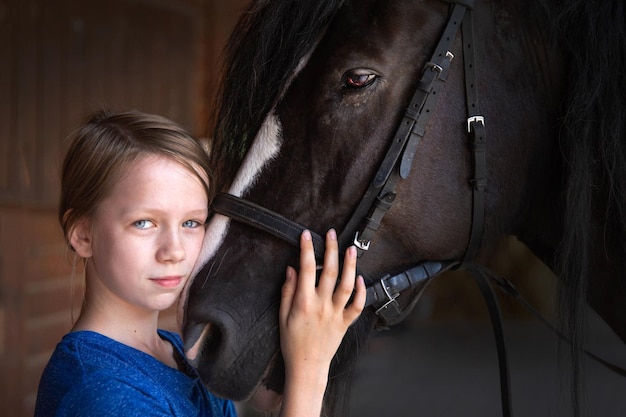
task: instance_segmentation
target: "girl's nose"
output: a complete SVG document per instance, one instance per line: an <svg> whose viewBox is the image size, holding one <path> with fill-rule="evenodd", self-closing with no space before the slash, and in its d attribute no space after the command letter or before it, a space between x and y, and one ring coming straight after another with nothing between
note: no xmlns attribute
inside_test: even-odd
<svg viewBox="0 0 626 417"><path fill-rule="evenodd" d="M179 262L185 259L186 254L184 246L180 237L175 231L167 231L163 236L157 253L157 257L160 262Z"/></svg>

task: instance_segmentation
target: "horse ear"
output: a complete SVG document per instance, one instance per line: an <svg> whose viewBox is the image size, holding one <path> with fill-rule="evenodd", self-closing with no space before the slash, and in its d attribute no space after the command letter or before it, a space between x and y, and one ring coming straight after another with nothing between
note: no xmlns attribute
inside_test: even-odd
<svg viewBox="0 0 626 417"><path fill-rule="evenodd" d="M88 258L92 256L92 237L90 223L88 220L81 220L72 228L69 234L68 240L73 250L82 258Z"/></svg>

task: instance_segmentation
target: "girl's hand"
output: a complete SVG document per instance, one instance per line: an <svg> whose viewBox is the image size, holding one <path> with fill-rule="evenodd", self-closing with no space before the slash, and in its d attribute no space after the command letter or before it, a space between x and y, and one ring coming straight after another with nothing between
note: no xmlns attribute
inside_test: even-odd
<svg viewBox="0 0 626 417"><path fill-rule="evenodd" d="M365 283L360 275L355 284L356 262L356 247L351 247L346 251L341 279L337 286L337 280L339 269L337 235L332 228L326 235L326 251L324 257L324 265L317 288L316 284L316 262L310 233L306 231L301 235L300 277L292 267L287 268L287 278L282 290L282 297L279 315L281 348L286 367L284 398L280 416L319 416L324 392L327 384L330 363L340 344L349 326L357 319L364 307L366 295ZM354 297L351 303L347 304L354 291Z"/></svg>

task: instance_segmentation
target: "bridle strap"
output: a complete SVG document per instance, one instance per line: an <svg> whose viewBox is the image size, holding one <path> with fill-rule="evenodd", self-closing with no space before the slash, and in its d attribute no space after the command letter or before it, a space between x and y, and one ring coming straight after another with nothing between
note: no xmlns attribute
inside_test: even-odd
<svg viewBox="0 0 626 417"><path fill-rule="evenodd" d="M480 274L488 278L506 295L511 297L516 301L528 312L548 329L558 336L562 340L568 344L572 344L571 339L566 336L563 332L558 329L537 310L520 294L512 283L503 277L500 276L491 270L481 265L473 264L472 269L473 273ZM609 370L623 377L626 377L626 369L613 363L586 349L582 352L595 361L604 366Z"/></svg>
<svg viewBox="0 0 626 417"><path fill-rule="evenodd" d="M408 177L417 146L425 133L429 118L433 111L441 89L447 78L447 73L453 56L450 51L466 9L466 5L454 4L446 25L438 43L418 82L417 87L390 146L374 178L352 216L340 234L339 241L343 248L354 243L359 250L359 256L368 249L372 238L380 225L383 217L390 208L396 196L395 189L399 180Z"/></svg>
<svg viewBox="0 0 626 417"><path fill-rule="evenodd" d="M397 301L397 299L403 291L411 290L417 286L422 285L422 289L419 294L412 298L417 301L427 281L445 271L457 266L457 262L426 261L412 268L406 270L394 276L386 275L377 282L367 286L366 306L374 306L376 309L375 313L382 318L382 323L376 323L379 330L396 324L403 320L410 309L402 308Z"/></svg>
<svg viewBox="0 0 626 417"><path fill-rule="evenodd" d="M466 268L473 278L480 290L487 307L491 323L497 350L500 386L501 406L503 417L512 417L512 409L509 368L501 313L497 298L490 283L487 278L480 270L476 269L472 266L466 266Z"/></svg>
<svg viewBox="0 0 626 417"><path fill-rule="evenodd" d="M226 193L218 193L211 203L211 210L216 213L229 217L234 220L251 226L257 229L267 232L276 237L291 244L296 247L300 247L300 236L306 228L303 226L261 206L245 199ZM325 242L323 238L313 231L309 230L311 233L315 254L317 260L324 260Z"/></svg>
<svg viewBox="0 0 626 417"><path fill-rule="evenodd" d="M476 255L480 247L484 228L485 204L485 191L487 183L486 176L486 135L484 118L480 113L476 88L477 84L476 77L474 51L474 33L472 13L470 10L463 20L462 26L466 103L468 113L467 126L472 154L472 167L473 177L469 180L472 188L472 216L470 234L467 247L462 262L463 264L471 261Z"/></svg>

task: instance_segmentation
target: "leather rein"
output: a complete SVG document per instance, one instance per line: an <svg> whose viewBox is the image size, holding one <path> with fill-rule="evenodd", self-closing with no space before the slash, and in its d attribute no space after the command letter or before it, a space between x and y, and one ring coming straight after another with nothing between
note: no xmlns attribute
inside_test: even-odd
<svg viewBox="0 0 626 417"><path fill-rule="evenodd" d="M516 299L532 314L568 343L567 337L557 330L524 300L509 281L482 267L471 262L480 248L484 225L486 177L486 141L485 120L479 111L476 88L473 19L474 0L448 0L452 7L445 28L433 54L426 64L413 96L384 159L356 209L338 237L339 248L344 249L354 243L361 257L366 253L377 230L396 197L396 187L399 181L408 177L418 144L425 134L428 121L441 90L446 82L449 67L454 55L450 52L458 30L462 28L466 104L468 115L466 124L472 159L472 174L469 183L472 189L471 227L466 250L461 260L433 261L422 262L398 274L375 280L360 271L367 283L366 306L374 307L378 319L377 328L382 329L400 322L406 317L416 303L430 279L448 270L462 268L470 272L482 294L489 312L498 355L502 415L512 417L510 382L501 315L498 302L491 285L492 281L506 294ZM257 204L227 193L218 193L212 203L212 211L271 234L299 248L300 234L307 228ZM316 258L323 259L325 243L321 236L311 231ZM588 351L584 352L614 372L626 377L626 371ZM403 293L409 293L410 299L409 306L401 307L397 298Z"/></svg>

